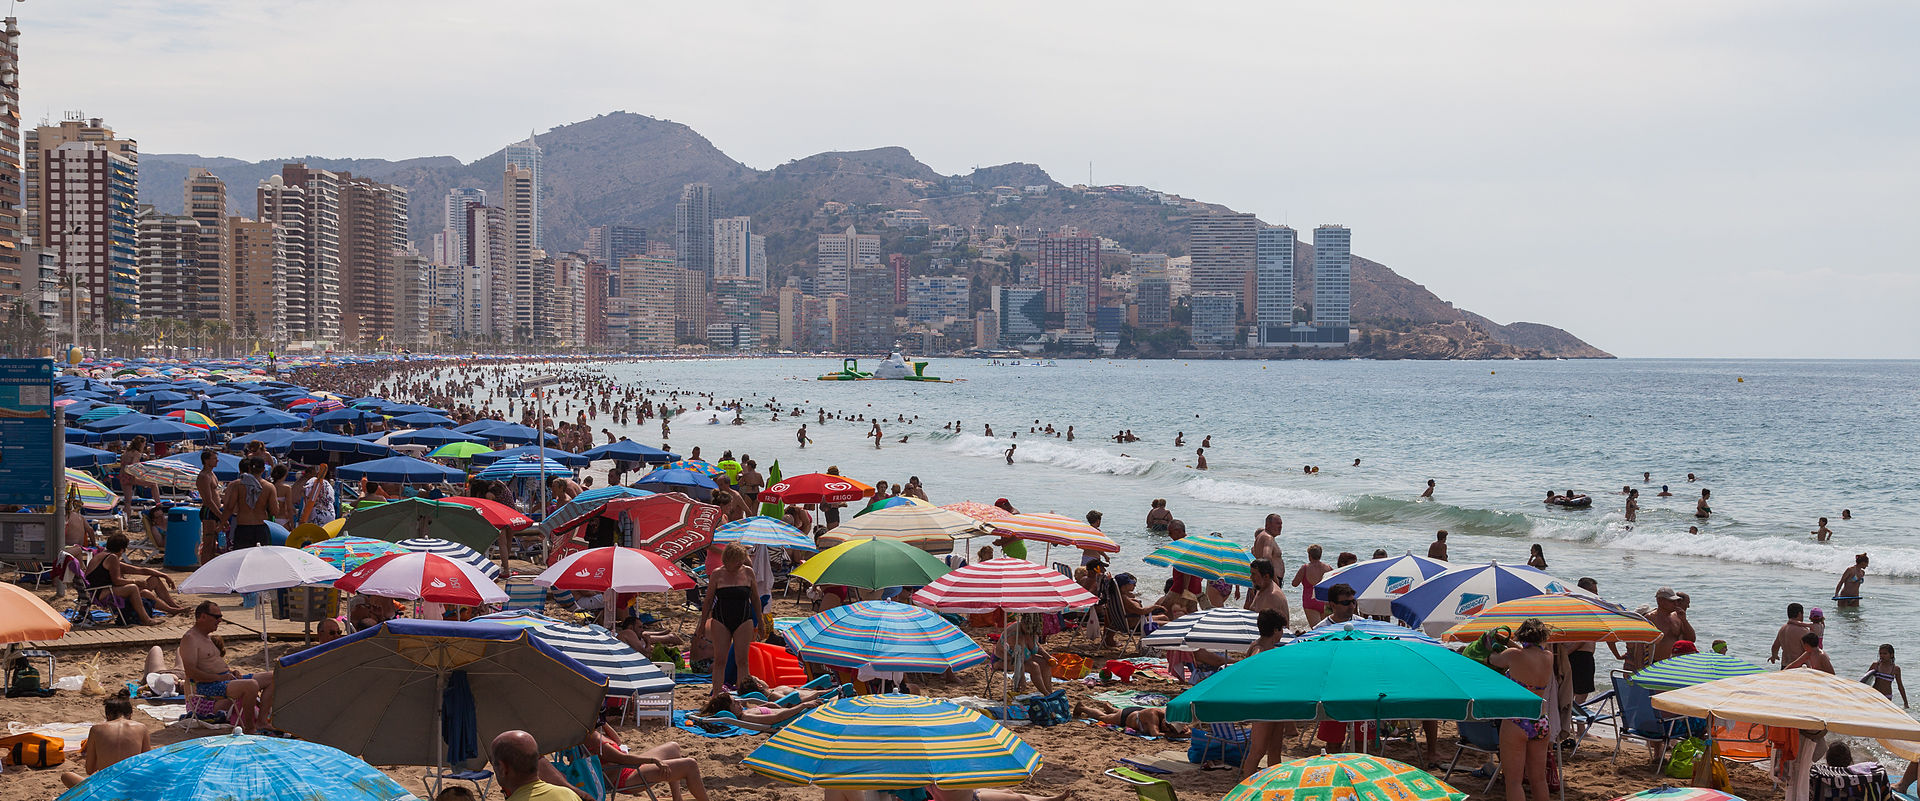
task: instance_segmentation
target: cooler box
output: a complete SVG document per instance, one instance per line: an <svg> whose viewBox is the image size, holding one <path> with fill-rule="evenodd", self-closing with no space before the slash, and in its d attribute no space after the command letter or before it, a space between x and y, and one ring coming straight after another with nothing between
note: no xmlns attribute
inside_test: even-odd
<svg viewBox="0 0 1920 801"><path fill-rule="evenodd" d="M194 506L173 506L166 511L166 550L164 554L164 565L168 568L190 569L199 566L197 551L201 537L199 521L199 508Z"/></svg>
<svg viewBox="0 0 1920 801"><path fill-rule="evenodd" d="M299 622L315 622L340 615L340 590L324 587L301 586L276 590L274 618Z"/></svg>

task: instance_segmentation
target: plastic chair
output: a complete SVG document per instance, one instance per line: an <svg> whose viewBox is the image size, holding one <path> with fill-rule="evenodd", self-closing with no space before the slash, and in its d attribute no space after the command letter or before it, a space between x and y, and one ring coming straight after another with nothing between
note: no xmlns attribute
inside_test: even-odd
<svg viewBox="0 0 1920 801"><path fill-rule="evenodd" d="M1652 692L1631 682L1627 673L1614 670L1611 677L1619 712L1615 722L1617 734L1614 761L1617 766L1621 745L1625 740L1634 740L1645 744L1656 758L1656 771L1663 767L1666 760L1667 746L1684 738L1676 734L1675 727L1681 718L1664 719L1652 705Z"/></svg>
<svg viewBox="0 0 1920 801"><path fill-rule="evenodd" d="M485 801L491 791L494 775L492 771L483 769L473 770L461 770L449 768L437 769L430 769L422 778L423 785L428 791L427 799L436 798L448 781L460 781L470 783L478 801Z"/></svg>
<svg viewBox="0 0 1920 801"><path fill-rule="evenodd" d="M629 716L636 725L641 717L660 717L664 725L671 726L673 713L675 709L674 693L671 688L663 692L644 694L636 693L624 699L623 720ZM676 665L671 662L653 662L652 664L670 679L674 678L677 673Z"/></svg>
<svg viewBox="0 0 1920 801"><path fill-rule="evenodd" d="M1472 721L1464 720L1457 723L1458 733L1456 751L1448 764L1443 780L1451 782L1451 777L1464 753L1469 751L1485 755L1487 759L1486 764L1495 768L1490 774L1488 784L1483 794L1491 790L1494 782L1498 777L1499 721Z"/></svg>
<svg viewBox="0 0 1920 801"><path fill-rule="evenodd" d="M1133 786L1138 801L1177 801L1177 796L1171 784L1166 780L1152 777L1126 767L1116 767L1105 771L1105 775Z"/></svg>

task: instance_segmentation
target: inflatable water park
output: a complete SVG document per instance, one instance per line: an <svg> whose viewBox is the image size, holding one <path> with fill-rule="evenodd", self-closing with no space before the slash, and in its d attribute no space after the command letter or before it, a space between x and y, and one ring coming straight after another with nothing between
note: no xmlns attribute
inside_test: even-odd
<svg viewBox="0 0 1920 801"><path fill-rule="evenodd" d="M903 380L908 381L946 383L953 382L934 376L926 375L927 360L909 360L896 350L889 357L882 361L870 372L861 371L856 358L843 359L842 369L819 376L816 380L827 381Z"/></svg>

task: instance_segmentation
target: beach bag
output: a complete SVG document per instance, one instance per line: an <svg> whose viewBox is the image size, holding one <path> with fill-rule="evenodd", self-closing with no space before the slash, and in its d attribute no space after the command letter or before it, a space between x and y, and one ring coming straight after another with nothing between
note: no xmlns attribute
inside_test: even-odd
<svg viewBox="0 0 1920 801"><path fill-rule="evenodd" d="M1706 749L1705 740L1697 737L1689 737L1674 746L1664 774L1670 778L1691 780L1696 760L1703 757Z"/></svg>
<svg viewBox="0 0 1920 801"><path fill-rule="evenodd" d="M1048 695L1030 695L1021 697L1026 704L1027 718L1031 725L1046 727L1070 721L1070 708L1065 698L1065 690L1058 690Z"/></svg>
<svg viewBox="0 0 1920 801"><path fill-rule="evenodd" d="M39 671L25 658L17 658L12 669L9 687L23 693L38 693L42 688L42 679Z"/></svg>
<svg viewBox="0 0 1920 801"><path fill-rule="evenodd" d="M29 732L0 740L0 745L6 748L12 764L38 769L54 767L64 763L64 739L36 733Z"/></svg>
<svg viewBox="0 0 1920 801"><path fill-rule="evenodd" d="M1493 640L1496 634L1510 641L1512 636L1512 630L1504 625L1494 630L1483 634L1462 649L1460 654L1483 664L1487 664L1489 657L1494 653L1504 650L1505 646Z"/></svg>
<svg viewBox="0 0 1920 801"><path fill-rule="evenodd" d="M1093 668L1092 662L1082 655L1070 653L1053 654L1051 661L1051 673L1054 678L1066 680L1077 680L1087 675Z"/></svg>

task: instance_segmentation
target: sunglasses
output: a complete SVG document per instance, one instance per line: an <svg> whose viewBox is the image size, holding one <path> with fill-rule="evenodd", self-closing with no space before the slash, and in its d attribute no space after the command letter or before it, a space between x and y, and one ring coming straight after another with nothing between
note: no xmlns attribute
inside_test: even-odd
<svg viewBox="0 0 1920 801"><path fill-rule="evenodd" d="M1344 600L1332 600L1327 603L1334 605L1352 605L1356 602L1354 599L1346 599Z"/></svg>
<svg viewBox="0 0 1920 801"><path fill-rule="evenodd" d="M209 617L218 620L223 619L223 613L202 613L204 617Z"/></svg>

